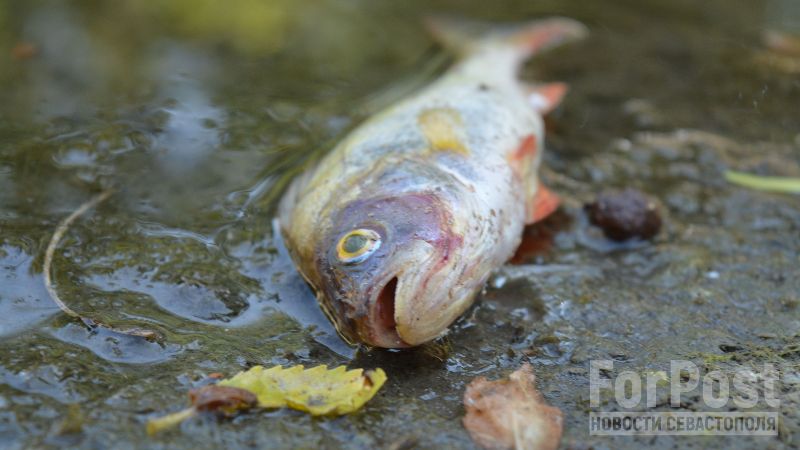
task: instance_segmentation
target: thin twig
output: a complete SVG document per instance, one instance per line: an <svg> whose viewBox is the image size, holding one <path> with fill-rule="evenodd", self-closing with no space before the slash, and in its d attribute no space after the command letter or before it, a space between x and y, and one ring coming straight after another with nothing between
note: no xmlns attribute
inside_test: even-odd
<svg viewBox="0 0 800 450"><path fill-rule="evenodd" d="M112 191L108 190L100 194L83 204L76 210L60 222L52 236L45 253L43 269L44 280L45 286L52 299L63 312L72 317L81 319L81 316L66 305L60 298L56 290L52 281L51 270L52 263L55 251L61 239L71 224L88 210L94 207L106 199L111 195Z"/></svg>
<svg viewBox="0 0 800 450"><path fill-rule="evenodd" d="M153 340L159 337L157 333L148 329L135 328L119 330L95 320L80 315L64 303L58 294L52 279L52 268L54 255L60 241L73 222L88 211L107 199L113 192L113 190L108 190L99 194L85 203L60 222L52 236L46 249L42 271L44 279L45 286L50 296L56 305L66 314L81 321L92 330L98 327L102 327L114 332L126 335L142 337L149 340Z"/></svg>

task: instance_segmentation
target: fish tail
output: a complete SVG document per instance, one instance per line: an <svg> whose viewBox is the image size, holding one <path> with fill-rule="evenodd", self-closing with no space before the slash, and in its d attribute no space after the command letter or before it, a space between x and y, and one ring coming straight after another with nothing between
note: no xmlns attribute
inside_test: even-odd
<svg viewBox="0 0 800 450"><path fill-rule="evenodd" d="M588 34L588 28L576 20L560 17L548 18L510 26L493 26L469 20L435 16L426 18L425 23L430 33L442 46L463 58L487 51L509 48L518 64L538 53L564 43L580 39Z"/></svg>

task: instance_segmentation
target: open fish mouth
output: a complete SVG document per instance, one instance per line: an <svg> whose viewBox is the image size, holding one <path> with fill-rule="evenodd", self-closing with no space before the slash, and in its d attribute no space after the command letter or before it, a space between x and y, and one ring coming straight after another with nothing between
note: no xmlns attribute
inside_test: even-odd
<svg viewBox="0 0 800 450"><path fill-rule="evenodd" d="M370 302L367 315L357 322L358 333L364 342L374 346L389 348L400 348L411 347L402 338L398 332L395 314L399 281L399 275L395 275L387 280L376 293Z"/></svg>
<svg viewBox="0 0 800 450"><path fill-rule="evenodd" d="M429 284L431 278L447 267L441 263L446 260L447 251L426 241L414 240L407 248L407 252L401 257L394 260L394 270L387 271L365 295L366 307L361 314L351 322L360 341L372 346L386 348L406 348L418 345L428 339L420 340L418 327L426 328L430 318L423 314L419 315L420 308L424 311L430 309L430 304L437 301L445 291ZM436 333L443 331L437 329Z"/></svg>

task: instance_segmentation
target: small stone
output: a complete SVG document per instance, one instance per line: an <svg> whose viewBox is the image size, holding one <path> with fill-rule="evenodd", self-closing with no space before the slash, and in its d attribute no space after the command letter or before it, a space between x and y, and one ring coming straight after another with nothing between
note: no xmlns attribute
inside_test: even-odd
<svg viewBox="0 0 800 450"><path fill-rule="evenodd" d="M624 241L632 238L649 239L657 234L662 224L662 220L654 202L641 192L634 189L627 189L621 192L613 191L602 192L594 202L585 206L591 223L601 228L607 238L617 241Z"/></svg>

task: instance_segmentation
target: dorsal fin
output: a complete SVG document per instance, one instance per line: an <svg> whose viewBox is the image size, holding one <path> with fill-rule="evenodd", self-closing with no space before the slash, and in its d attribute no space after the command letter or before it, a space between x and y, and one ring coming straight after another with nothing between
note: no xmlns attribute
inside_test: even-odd
<svg viewBox="0 0 800 450"><path fill-rule="evenodd" d="M556 46L563 43L579 39L585 36L588 32L587 28L579 22L567 18L557 17L533 21L518 25L493 26L469 20L437 16L427 18L425 22L432 36L446 48L463 57L478 51L495 47L504 47L514 49L518 60L522 61L539 52Z"/></svg>

